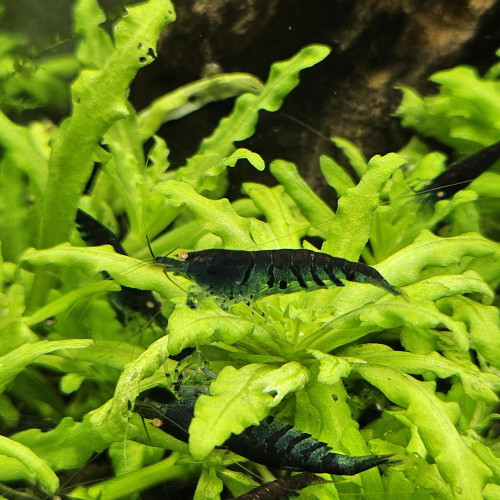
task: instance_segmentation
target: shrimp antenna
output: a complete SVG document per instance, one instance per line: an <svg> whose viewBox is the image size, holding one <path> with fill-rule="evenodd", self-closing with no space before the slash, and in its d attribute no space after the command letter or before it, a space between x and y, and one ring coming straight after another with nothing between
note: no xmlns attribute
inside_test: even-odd
<svg viewBox="0 0 500 500"><path fill-rule="evenodd" d="M148 249L154 261L156 257L152 248L151 242L149 236L145 230L145 235ZM165 271L164 273L165 275L170 282L181 290L185 293L188 294L188 292L171 278ZM173 249L170 253L171 253L177 249Z"/></svg>
<svg viewBox="0 0 500 500"><path fill-rule="evenodd" d="M164 269L164 273L166 277L171 283L184 292L184 293L189 294L187 290L186 290L180 285L173 280L172 279L167 272L166 273Z"/></svg>
<svg viewBox="0 0 500 500"><path fill-rule="evenodd" d="M142 424L145 431L145 433L150 443L152 442L149 432L149 431L146 425L145 418L141 416Z"/></svg>
<svg viewBox="0 0 500 500"><path fill-rule="evenodd" d="M145 216L145 206L144 202L146 181L147 176L146 173L150 159L153 147L151 147L149 151L144 164L143 175L142 187L141 188L143 200L142 201L142 207L141 211L142 223L147 244L148 249L154 261L155 257L156 258L154 254L149 236L147 230Z"/></svg>
<svg viewBox="0 0 500 500"><path fill-rule="evenodd" d="M321 132L305 122L285 112L280 110L279 114L296 123L300 125L306 129L310 131L319 137L325 140L329 143L332 144L332 143L331 139Z"/></svg>
<svg viewBox="0 0 500 500"><path fill-rule="evenodd" d="M150 240L149 236L146 231L145 234L146 239L147 243L147 246L151 255L154 261L155 257L156 258L153 251Z"/></svg>
<svg viewBox="0 0 500 500"><path fill-rule="evenodd" d="M144 213L144 208L142 211L142 223L144 228L144 232L147 244L148 249L154 261L155 261L156 257L153 250L151 242L146 227L146 223ZM165 272L164 274L170 282L181 290L188 295L188 292L177 283L173 281L169 275ZM149 152L144 167L144 171L143 178L147 177L146 176L146 170L148 162L149 162L150 154ZM169 254L176 250L177 249L173 249Z"/></svg>

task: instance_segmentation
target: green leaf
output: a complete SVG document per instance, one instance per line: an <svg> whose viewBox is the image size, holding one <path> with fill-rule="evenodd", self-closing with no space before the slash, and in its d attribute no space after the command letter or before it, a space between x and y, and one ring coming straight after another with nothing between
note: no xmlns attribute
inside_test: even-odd
<svg viewBox="0 0 500 500"><path fill-rule="evenodd" d="M153 426L146 432L138 416L130 422L130 410L140 392L161 384L165 379L165 364L169 354L167 346L169 336L163 336L149 346L147 350L128 362L124 368L116 386L114 398L88 415L88 420L92 427L97 429L100 437L109 443L123 440L124 434L129 439L146 445L150 445L184 453L188 452L188 445L166 434ZM173 372L174 368L171 364L170 368Z"/></svg>
<svg viewBox="0 0 500 500"><path fill-rule="evenodd" d="M277 111L281 105L285 97L299 82L299 74L303 69L313 66L325 58L331 50L323 45L310 45L288 60L272 64L268 80L263 89L258 95L244 94L237 99L233 113L222 120L214 133L203 141L197 154L189 160L187 166L179 169L177 179L186 179L196 190L202 185L206 171L232 154L235 150L234 143L249 138L254 132L259 110Z"/></svg>
<svg viewBox="0 0 500 500"><path fill-rule="evenodd" d="M294 164L283 160L276 160L272 162L270 167L272 175L277 179L304 214L316 230L317 228L321 235L327 232L321 224L330 223L335 215L333 211L315 194L298 173L297 169Z"/></svg>
<svg viewBox="0 0 500 500"><path fill-rule="evenodd" d="M421 158L421 159L415 168L406 178L409 182L416 181L428 181L435 178L439 175L444 172L446 163L446 157L443 153L437 152L430 152ZM425 184L417 187L425 188Z"/></svg>
<svg viewBox="0 0 500 500"><path fill-rule="evenodd" d="M199 469L196 465L179 463L181 456L177 453L172 453L169 457L155 464L145 467L140 470L101 482L88 487L80 486L71 491L69 496L76 498L87 499L114 499L128 497L158 484L171 482L174 484L191 484L194 482Z"/></svg>
<svg viewBox="0 0 500 500"><path fill-rule="evenodd" d="M317 439L331 445L334 451L353 456L360 456L379 452L376 448L371 451L359 431L357 422L352 419L349 407L347 403L348 396L342 384L338 383L331 385L327 385L317 382L308 385L307 390L296 393L297 404L295 415L295 427L311 434ZM366 498L379 499L379 493L383 489L379 471L375 468L364 472L359 475Z"/></svg>
<svg viewBox="0 0 500 500"><path fill-rule="evenodd" d="M441 298L463 294L480 294L482 297L482 302L487 304L492 302L494 295L492 291L477 272L471 270L459 275L449 275L433 276L408 286L405 288L405 292L411 297L425 297L430 300L437 300Z"/></svg>
<svg viewBox="0 0 500 500"><path fill-rule="evenodd" d="M39 337L19 318L14 320L6 321L1 330L0 331L0 355L6 354L23 345L31 344L38 341Z"/></svg>
<svg viewBox="0 0 500 500"><path fill-rule="evenodd" d="M39 481L45 491L52 495L56 493L59 487L59 480L55 474L44 460L39 457L29 448L13 440L0 435L0 455L13 458L19 461L28 471L27 475L18 479L34 480ZM2 474L0 471L0 478Z"/></svg>
<svg viewBox="0 0 500 500"><path fill-rule="evenodd" d="M194 495L193 500L219 500L223 487L223 483L217 475L216 470L212 467L203 467L201 475Z"/></svg>
<svg viewBox="0 0 500 500"><path fill-rule="evenodd" d="M146 180L144 172L144 159L139 136L137 130L136 116L131 112L130 116L113 124L107 132L103 140L110 154L103 164L103 174L100 178L100 186L96 186L96 190L103 189L102 185L107 181L111 183L118 193L130 222L129 232L144 245L144 226L143 203L153 204L154 198L161 198L153 195L146 196L145 184ZM129 241L132 236L129 234Z"/></svg>
<svg viewBox="0 0 500 500"><path fill-rule="evenodd" d="M24 71L21 69L11 81L12 85L5 85L5 100L9 100L9 89L12 89L15 96L24 96L28 95L32 98L32 102L24 102L25 106L39 108L43 106L58 112L66 111L70 95L68 86L68 82L74 78L80 69L78 62L74 56L62 53L58 53L44 57L35 62L34 66ZM52 132L49 127L44 131L48 136ZM9 106L7 103L7 110Z"/></svg>
<svg viewBox="0 0 500 500"><path fill-rule="evenodd" d="M483 145L488 145L498 140L498 122L497 117L500 110L500 84L480 77L476 69L464 66L459 66L452 69L438 72L432 75L430 80L441 85L445 93L453 96L449 103L458 107L452 112L456 119L451 121L451 138L461 138L478 142ZM463 117L467 120L478 122L482 125L482 135L468 124L462 124ZM462 118L460 113L464 113Z"/></svg>
<svg viewBox="0 0 500 500"><path fill-rule="evenodd" d="M473 363L465 361L460 365L443 357L436 352L424 355L392 350L387 346L371 344L349 347L339 352L339 356L355 357L371 364L378 364L411 374L425 375L431 373L442 379L457 375L462 382L466 393L475 400L491 404L498 402L498 398L490 386L490 377L478 369Z"/></svg>
<svg viewBox="0 0 500 500"><path fill-rule="evenodd" d="M367 364L359 364L353 367L363 378L379 389L393 402L406 409L406 416L418 427L420 435L430 456L435 462L441 474L447 483L451 486L454 498L482 499L482 490L491 472L470 449L466 446L449 416L442 402L419 382L411 377L391 368Z"/></svg>
<svg viewBox="0 0 500 500"><path fill-rule="evenodd" d="M248 475L242 472L238 472L226 469L218 473L224 483L224 486L229 490L231 494L235 497L242 495L258 485L258 483Z"/></svg>
<svg viewBox="0 0 500 500"><path fill-rule="evenodd" d="M4 242L2 250L5 258L14 262L18 260L19 256L32 242L32 231L33 229L32 218L35 214L34 207L28 207L25 201L27 190L25 174L14 165L4 161L1 167L0 174L0 240Z"/></svg>
<svg viewBox="0 0 500 500"><path fill-rule="evenodd" d="M320 158L320 167L323 175L330 186L334 188L339 197L344 195L347 190L355 186L355 183L342 167L330 157L323 155Z"/></svg>
<svg viewBox="0 0 500 500"><path fill-rule="evenodd" d="M487 283L495 282L500 275L500 266L496 264L500 255L500 246L476 233L468 233L447 238L441 238L423 230L419 237L410 245L394 254L376 267L390 283L394 283L399 286L416 282L427 269L431 270L436 267L444 267L452 273L458 269L475 269ZM473 257L473 260L469 260L467 266L460 264L465 257Z"/></svg>
<svg viewBox="0 0 500 500"><path fill-rule="evenodd" d="M308 350L306 351L319 361L319 370L317 378L319 383L331 385L337 384L341 378L345 378L350 374L351 370L349 363L336 356L329 355L317 350Z"/></svg>
<svg viewBox="0 0 500 500"><path fill-rule="evenodd" d="M83 286L66 294L60 298L43 307L30 316L25 316L23 319L27 326L33 326L61 313L68 310L79 301L91 296L103 293L115 291L119 291L121 287L112 281L104 280L96 283L92 283Z"/></svg>
<svg viewBox="0 0 500 500"><path fill-rule="evenodd" d="M465 66L460 66L436 73L429 78L440 85L440 91L438 95L424 98L411 88L401 87L403 94L403 100L395 115L402 117L403 126L411 127L426 135L431 136L461 152L469 154L479 149L478 145L487 146L499 140L500 130L497 118L500 107L500 82L479 76L476 69Z"/></svg>
<svg viewBox="0 0 500 500"><path fill-rule="evenodd" d="M230 74L219 74L190 83L162 96L154 101L146 108L139 113L139 122L141 138L143 142L156 133L162 124L168 121L179 119L201 108L211 102L230 98L245 93L259 94L263 90L263 85L259 79L252 75L244 73L234 73Z"/></svg>
<svg viewBox="0 0 500 500"><path fill-rule="evenodd" d="M270 248L273 249L278 247L287 248L301 248L300 237L305 235L309 225L306 221L299 220L295 217L285 199L283 186L278 186L271 188L255 183L243 183L242 192L248 195L256 206L266 218L266 224L252 224L251 231L252 237L260 249Z"/></svg>
<svg viewBox="0 0 500 500"><path fill-rule="evenodd" d="M463 324L440 312L436 306L431 301L415 300L408 302L398 299L397 301L385 302L379 302L375 304L368 304L327 322L322 326L304 338L298 345L301 346L326 352L356 340L369 333L399 327L408 324L416 328L426 329L430 335L435 336L439 346L455 349L461 352L466 352L469 346L467 333ZM445 329L438 328L445 325Z"/></svg>
<svg viewBox="0 0 500 500"><path fill-rule="evenodd" d="M470 335L471 347L481 354L487 362L498 369L500 369L500 322L497 308L480 304L466 297L455 296L444 299L439 303L439 307L447 311L451 311L451 316L456 320L461 321L466 325Z"/></svg>
<svg viewBox="0 0 500 500"><path fill-rule="evenodd" d="M65 356L73 361L80 361L92 363L96 367L100 365L117 370L122 371L127 364L142 354L144 349L136 344L128 343L122 340L118 341L108 340L97 340L85 350L74 352Z"/></svg>
<svg viewBox="0 0 500 500"><path fill-rule="evenodd" d="M30 412L39 415L43 418L58 420L61 416L64 410L64 401L56 387L52 382L38 370L33 367L29 366L19 373L7 388L9 395L21 403L21 406L30 408Z"/></svg>
<svg viewBox="0 0 500 500"><path fill-rule="evenodd" d="M130 440L125 440L118 443L114 443L109 447L109 452L113 466L117 476L123 476L124 474L131 473L138 471L150 464L161 460L164 453L162 449L147 446Z"/></svg>
<svg viewBox="0 0 500 500"><path fill-rule="evenodd" d="M390 154L383 157L376 156L370 161L366 170L357 186L347 190L339 200L336 215L328 228L328 237L322 248L324 252L353 261L357 261L370 236L372 217L380 202L379 192L392 174L406 162L403 158L395 154ZM350 231L345 231L348 226Z"/></svg>
<svg viewBox="0 0 500 500"><path fill-rule="evenodd" d="M476 455L480 457L483 462L489 467L494 474L493 480L500 481L500 459L494 455L490 447L486 446L475 438L471 433L463 437L468 446L473 450Z"/></svg>
<svg viewBox="0 0 500 500"><path fill-rule="evenodd" d="M11 400L4 394L0 394L0 420L4 429L9 430L14 428L18 425L21 415Z"/></svg>
<svg viewBox="0 0 500 500"><path fill-rule="evenodd" d="M237 161L241 159L246 159L251 164L259 171L263 171L265 167L265 163L261 156L245 148L239 148L227 158L222 161L222 166L227 166L234 167ZM215 170L216 174L220 171ZM214 170L218 167L213 167Z"/></svg>
<svg viewBox="0 0 500 500"><path fill-rule="evenodd" d="M81 386L85 379L85 377L81 375L73 373L69 373L62 378L60 384L61 391L65 394L70 394L76 392Z"/></svg>
<svg viewBox="0 0 500 500"><path fill-rule="evenodd" d="M358 176L361 178L368 166L365 158L361 151L350 141L344 138L340 137L333 137L332 140L333 143L342 150L349 160L352 167Z"/></svg>
<svg viewBox="0 0 500 500"><path fill-rule="evenodd" d="M178 207L186 206L202 226L214 234L220 237L225 248L241 249L247 249L252 248L253 244L249 234L249 228L250 224L248 220L237 215L227 199L215 200L210 200L198 194L189 184L173 180L170 180L156 185L155 190L164 195L173 206Z"/></svg>
<svg viewBox="0 0 500 500"><path fill-rule="evenodd" d="M218 340L230 345L239 341L251 333L254 328L253 323L247 319L224 311L211 301L203 301L195 310L183 305L178 305L169 319L169 338L168 349L173 355L177 354L187 347L195 347L205 345Z"/></svg>
<svg viewBox="0 0 500 500"><path fill-rule="evenodd" d="M96 0L79 0L74 7L75 32L80 38L77 48L77 57L83 68L90 69L101 69L113 51L113 45L109 36L100 25L106 21L106 17L100 8Z"/></svg>
<svg viewBox="0 0 500 500"><path fill-rule="evenodd" d="M36 142L31 132L28 128L17 125L10 121L0 110L0 143L4 151L3 162L14 165L29 177L39 195L44 194L48 173L48 162L46 157L40 147Z"/></svg>
<svg viewBox="0 0 500 500"><path fill-rule="evenodd" d="M123 372L118 381L112 401L95 411L90 418L94 425L101 427L101 432L105 433L109 432L112 437L118 436L122 436L128 427L129 409L133 404L141 389L140 385L142 380L153 375L158 369L169 355L167 347L168 340L168 336L163 336L148 347L146 351L140 354L136 359L130 360L124 368Z"/></svg>
<svg viewBox="0 0 500 500"><path fill-rule="evenodd" d="M8 383L27 366L32 363L40 356L47 353L62 349L80 349L90 346L94 341L86 339L83 340L72 339L73 340L49 341L44 340L34 343L21 346L0 358L0 363L2 367L0 374L0 392L4 391Z"/></svg>
<svg viewBox="0 0 500 500"><path fill-rule="evenodd" d="M75 422L69 417L64 417L55 429L47 432L42 432L38 429L30 429L16 434L11 437L23 445L28 447L44 458L53 470L79 469L87 462L94 452L100 452L109 445L101 436L98 430L86 421L81 423Z"/></svg>
<svg viewBox="0 0 500 500"><path fill-rule="evenodd" d="M93 153L101 138L113 123L128 115L126 96L127 90L138 70L154 60L156 40L164 26L175 19L173 8L169 0L149 0L148 2L128 7L128 14L117 23L113 30L115 49L100 70L84 69L72 87L73 109L72 117L65 121L52 143L52 150L49 162L49 176L42 220L40 230L40 244L43 249L66 240L73 223L77 205L84 187L90 176L93 165Z"/></svg>
<svg viewBox="0 0 500 500"><path fill-rule="evenodd" d="M268 414L269 409L277 405L287 393L298 390L304 386L309 377L308 371L298 363L290 362L275 370L271 365L257 364L249 364L238 370L231 366L225 367L219 374L216 380L210 385L210 396L201 395L196 402L195 415L189 428L190 438L189 444L191 453L194 458L201 460L209 454L215 446L222 444L232 433L239 434L248 426L257 424Z"/></svg>
<svg viewBox="0 0 500 500"><path fill-rule="evenodd" d="M232 433L239 434L248 426L258 424L267 413L272 404L273 397L258 390L253 390L252 382L259 381L261 377L272 370L269 366L257 364L250 364L239 370L229 366L223 369L219 374L217 379L210 385L211 396L201 395L196 402L195 415L190 426L190 452L196 459L202 459L210 453L214 447L223 443Z"/></svg>
<svg viewBox="0 0 500 500"><path fill-rule="evenodd" d="M179 296L180 290L166 278L158 267L144 265L145 263L120 254L116 254L110 245L98 247L74 247L64 244L45 250L28 250L23 257L24 261L34 265L56 264L62 266L75 267L92 276L96 276L100 272L106 271L111 277L122 285L145 290L154 290L166 297Z"/></svg>
<svg viewBox="0 0 500 500"><path fill-rule="evenodd" d="M500 486L496 484L490 483L485 486L485 487L483 491L483 498L486 500L498 500L500 497Z"/></svg>
<svg viewBox="0 0 500 500"><path fill-rule="evenodd" d="M240 159L244 159L246 160L259 171L263 171L265 167L265 163L261 156L245 148L239 148L226 158L222 159L219 163L215 164L204 173L203 184L197 187L197 191L213 191L218 187L218 183L222 177L221 176L227 169L227 167L234 167ZM185 180L189 182L189 178Z"/></svg>

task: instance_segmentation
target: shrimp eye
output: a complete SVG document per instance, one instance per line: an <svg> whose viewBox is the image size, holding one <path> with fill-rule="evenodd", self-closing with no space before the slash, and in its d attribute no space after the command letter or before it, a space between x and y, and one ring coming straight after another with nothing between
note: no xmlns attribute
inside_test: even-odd
<svg viewBox="0 0 500 500"><path fill-rule="evenodd" d="M178 252L180 253L176 256L180 259L185 260L189 257L189 254L187 252L183 251L182 252Z"/></svg>
<svg viewBox="0 0 500 500"><path fill-rule="evenodd" d="M163 421L161 419L155 418L151 420L153 421L152 422L153 426L158 427L156 428L162 427L163 423Z"/></svg>

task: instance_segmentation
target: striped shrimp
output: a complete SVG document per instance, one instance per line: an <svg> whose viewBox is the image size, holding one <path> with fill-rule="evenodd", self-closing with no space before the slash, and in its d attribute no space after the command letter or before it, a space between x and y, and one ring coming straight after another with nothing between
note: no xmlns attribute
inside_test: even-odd
<svg viewBox="0 0 500 500"><path fill-rule="evenodd" d="M297 496L300 490L314 484L321 484L327 482L324 479L309 472L304 472L293 476L277 479L273 481L267 482L236 498L233 500L285 500L293 496Z"/></svg>
<svg viewBox="0 0 500 500"><path fill-rule="evenodd" d="M231 435L221 446L243 457L266 466L291 471L303 471L313 473L325 473L337 475L354 475L376 466L391 463L391 455L380 455L352 457L332 452L330 446L316 439L309 434L301 431L293 426L285 424L269 415L258 424L247 428L237 435ZM152 419L153 425L176 438L188 443L189 436L188 429L194 415L194 410L196 398L177 401L165 404L146 398L135 402L134 411L142 417Z"/></svg>
<svg viewBox="0 0 500 500"><path fill-rule="evenodd" d="M419 193L425 195L425 201L434 203L440 200L450 198L459 191L464 189L468 186L478 177L492 166L496 162L500 159L500 141L490 146L481 150L467 158L453 165L428 183Z"/></svg>
<svg viewBox="0 0 500 500"><path fill-rule="evenodd" d="M188 306L195 307L197 300L205 295L216 295L222 308L226 308L229 303L243 301L248 304L252 300L275 293L289 293L301 290L314 290L331 286L344 286L343 280L375 285L395 295L400 295L401 291L389 283L373 268L367 265L353 262L326 254L305 249L285 249L252 251L219 249L210 249L179 254L180 259L165 257L156 257L153 264L163 267L165 273L171 272L191 279L197 283L198 287L191 287L187 301Z"/></svg>

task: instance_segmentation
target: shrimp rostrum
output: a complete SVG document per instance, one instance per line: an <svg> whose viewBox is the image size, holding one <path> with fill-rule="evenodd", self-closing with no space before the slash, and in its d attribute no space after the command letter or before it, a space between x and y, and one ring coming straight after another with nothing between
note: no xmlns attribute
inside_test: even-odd
<svg viewBox="0 0 500 500"><path fill-rule="evenodd" d="M367 265L332 256L327 254L306 249L282 249L253 251L218 249L187 252L181 252L178 259L167 257L156 257L153 264L163 267L166 275L171 272L175 275L181 275L196 282L198 286L190 288L187 304L195 308L197 299L210 295L217 296L221 307L226 307L231 303L242 301L249 304L251 300L275 293L288 293L304 290L314 290L334 286L344 286L343 280L361 283L368 283L381 288L395 295L400 295L401 291L386 281L377 270Z"/></svg>

